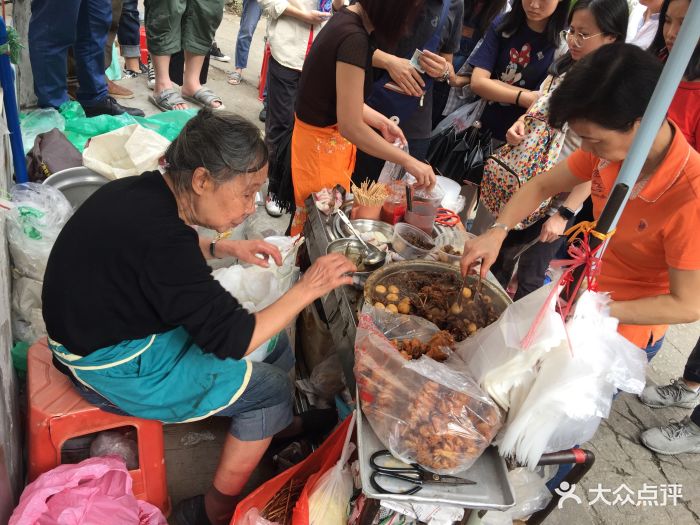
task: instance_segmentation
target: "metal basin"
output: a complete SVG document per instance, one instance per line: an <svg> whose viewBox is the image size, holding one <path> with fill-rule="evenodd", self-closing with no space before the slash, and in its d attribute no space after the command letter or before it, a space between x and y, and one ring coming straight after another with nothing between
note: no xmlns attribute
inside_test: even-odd
<svg viewBox="0 0 700 525"><path fill-rule="evenodd" d="M99 188L111 180L85 167L75 167L60 171L48 177L43 183L54 187L62 192L75 210Z"/></svg>
<svg viewBox="0 0 700 525"><path fill-rule="evenodd" d="M411 271L422 272L439 272L449 273L455 276L461 281L462 277L459 268L450 264L435 261L425 260L411 260L392 263L387 265L373 272L368 278L365 284L364 291L364 295L365 301L369 304L373 304L379 299L374 296L374 289L376 285L383 282L389 277ZM484 278L482 282L482 294L487 295L491 298L493 307L498 314L501 314L512 302L511 298L497 285ZM476 283L477 279L476 275L470 275L467 280L468 285Z"/></svg>
<svg viewBox="0 0 700 525"><path fill-rule="evenodd" d="M351 220L351 223L356 230L360 233L378 232L385 236L387 240L387 243L390 243L394 233L394 227L387 223L380 221L365 219L358 219L356 220ZM344 237L352 237L352 234L346 224L340 221L338 228Z"/></svg>

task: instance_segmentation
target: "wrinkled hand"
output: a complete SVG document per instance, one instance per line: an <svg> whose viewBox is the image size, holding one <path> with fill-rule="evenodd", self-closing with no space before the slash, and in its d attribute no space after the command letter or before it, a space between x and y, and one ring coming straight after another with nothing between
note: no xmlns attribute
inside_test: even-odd
<svg viewBox="0 0 700 525"><path fill-rule="evenodd" d="M447 60L443 57L427 50L423 50L423 53L419 59L419 62L421 66L430 77L434 78L438 78L442 77L448 67Z"/></svg>
<svg viewBox="0 0 700 525"><path fill-rule="evenodd" d="M391 144L394 144L398 139L405 146L407 142L403 132L397 124L388 118L384 118L378 125L377 129L382 135L385 140Z"/></svg>
<svg viewBox="0 0 700 525"><path fill-rule="evenodd" d="M343 285L352 285L352 278L349 274L356 271L356 267L351 261L341 254L335 253L318 258L310 268L305 272L298 285L303 287L309 298L312 301L325 295L331 291Z"/></svg>
<svg viewBox="0 0 700 525"><path fill-rule="evenodd" d="M430 164L423 162L411 157L411 161L404 166L407 172L411 174L416 180L415 187L431 189L435 186L436 180L435 174Z"/></svg>
<svg viewBox="0 0 700 525"><path fill-rule="evenodd" d="M480 272L482 279L486 278L489 270L495 261L501 248L503 242L506 236L506 232L500 229L491 229L480 236L465 243L463 254L460 264L462 274L466 275L474 265L481 261L481 265Z"/></svg>
<svg viewBox="0 0 700 525"><path fill-rule="evenodd" d="M269 268L269 258L271 257L279 267L282 263L282 258L279 249L275 246L262 240L232 240L222 239L217 242L215 248L216 253L219 257L230 256L239 259L240 261L252 264L265 268Z"/></svg>
<svg viewBox="0 0 700 525"><path fill-rule="evenodd" d="M317 25L322 23L326 21L330 18L331 15L332 14L316 10L313 10L309 12L308 11L306 19L310 25Z"/></svg>
<svg viewBox="0 0 700 525"><path fill-rule="evenodd" d="M524 140L526 136L525 131L525 124L522 120L518 119L508 130L506 133L506 139L507 143L513 146L517 146Z"/></svg>
<svg viewBox="0 0 700 525"><path fill-rule="evenodd" d="M387 71L394 82L407 94L417 97L421 97L424 93L425 83L418 70L413 67L408 59L393 56L387 65Z"/></svg>
<svg viewBox="0 0 700 525"><path fill-rule="evenodd" d="M556 241L563 235L566 228L567 220L563 218L559 213L554 213L544 224L541 230L539 238L540 242L546 242L550 243Z"/></svg>

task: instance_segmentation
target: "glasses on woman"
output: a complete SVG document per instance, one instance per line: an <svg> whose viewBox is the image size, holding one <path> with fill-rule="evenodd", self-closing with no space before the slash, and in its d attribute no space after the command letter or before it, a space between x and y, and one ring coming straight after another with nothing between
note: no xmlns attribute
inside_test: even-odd
<svg viewBox="0 0 700 525"><path fill-rule="evenodd" d="M581 33L577 33L569 29L570 30L563 30L560 34L561 38L567 40L576 47L582 47L586 41L597 36L603 35L605 33L601 32L595 34L586 36Z"/></svg>

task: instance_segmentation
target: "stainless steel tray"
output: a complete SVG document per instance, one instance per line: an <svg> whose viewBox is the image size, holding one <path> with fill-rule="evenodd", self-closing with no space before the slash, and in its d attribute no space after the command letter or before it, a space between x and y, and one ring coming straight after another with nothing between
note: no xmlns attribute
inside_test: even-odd
<svg viewBox="0 0 700 525"><path fill-rule="evenodd" d="M507 471L505 460L499 456L495 447L489 447L473 466L457 475L477 482L476 485L450 486L441 486L434 484L427 484L418 493L411 495L386 494L375 491L370 482L371 468L369 460L374 452L385 449L362 412L359 394L356 398L360 409L357 420L357 437L361 479L364 493L368 498L417 503L454 505L465 508L495 510L503 510L514 506L515 500L513 490L507 478ZM384 477L381 482L390 490L405 490L407 485Z"/></svg>

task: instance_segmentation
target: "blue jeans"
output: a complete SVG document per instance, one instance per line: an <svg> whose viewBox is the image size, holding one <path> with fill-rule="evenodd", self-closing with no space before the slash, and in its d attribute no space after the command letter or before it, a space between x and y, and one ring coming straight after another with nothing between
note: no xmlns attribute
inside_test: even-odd
<svg viewBox="0 0 700 525"><path fill-rule="evenodd" d="M292 387L289 374L294 366L295 360L287 334L283 332L274 349L262 362L254 362L248 383L242 394L235 402L214 415L231 418L230 433L240 441L254 441L273 436L291 424L293 415ZM79 382L73 376L69 375L80 396L90 403L108 412L120 415L129 415L97 392Z"/></svg>
<svg viewBox="0 0 700 525"><path fill-rule="evenodd" d="M658 352L661 348L663 344L665 338L661 337L656 343L651 343L644 349L647 355L647 359L649 363Z"/></svg>
<svg viewBox="0 0 700 525"><path fill-rule="evenodd" d="M138 0L124 0L117 35L121 56L128 58L133 58L140 57L140 24L138 8Z"/></svg>
<svg viewBox="0 0 700 525"><path fill-rule="evenodd" d="M69 100L67 92L67 53L69 48L73 47L78 80L80 85L77 94L77 101L89 107L107 98L108 92L105 75L104 49L112 17L112 0L33 0L31 6L32 11L28 32L28 43L35 90L39 107L52 107L57 108Z"/></svg>
<svg viewBox="0 0 700 525"><path fill-rule="evenodd" d="M261 7L256 0L243 0L243 10L236 44L235 57L235 67L243 69L247 68L248 57L252 38L262 13Z"/></svg>

